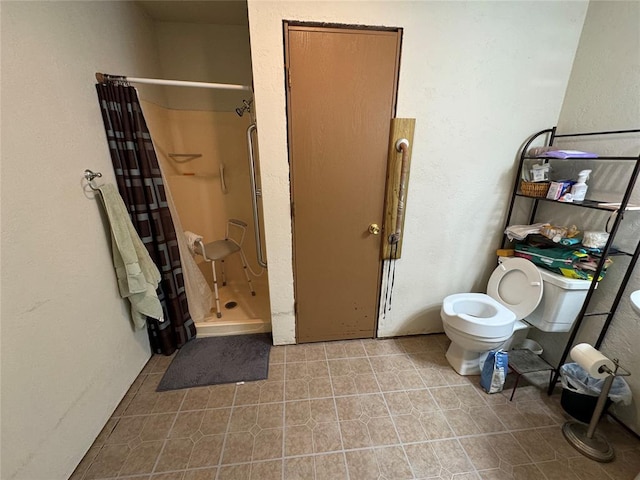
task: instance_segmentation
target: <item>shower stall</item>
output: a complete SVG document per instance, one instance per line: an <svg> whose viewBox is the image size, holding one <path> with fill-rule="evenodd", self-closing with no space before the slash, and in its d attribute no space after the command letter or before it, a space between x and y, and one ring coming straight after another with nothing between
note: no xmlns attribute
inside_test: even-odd
<svg viewBox="0 0 640 480"><path fill-rule="evenodd" d="M259 155L254 141L255 125L251 109L252 99L246 100L234 111L188 110L172 109L142 100L142 105L165 181L168 199L178 235L190 313L194 319L199 337L265 332L271 330L268 282L263 242L258 162L253 157ZM231 255L224 260L226 286L221 283L220 261L216 262L221 312L220 319L216 315L211 264L189 250L184 232L188 231L203 237L203 243L224 239L228 219L238 219L247 224L246 234L242 246L248 265L247 269L255 291L255 297L250 291L239 255Z"/></svg>

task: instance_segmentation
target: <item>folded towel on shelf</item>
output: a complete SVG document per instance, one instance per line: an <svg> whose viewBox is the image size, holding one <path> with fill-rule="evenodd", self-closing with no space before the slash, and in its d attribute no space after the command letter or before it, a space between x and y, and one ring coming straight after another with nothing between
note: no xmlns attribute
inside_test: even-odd
<svg viewBox="0 0 640 480"><path fill-rule="evenodd" d="M191 253L195 255L195 243L199 241L202 241L203 237L190 231L185 231L184 234L186 238L188 247Z"/></svg>
<svg viewBox="0 0 640 480"><path fill-rule="evenodd" d="M537 223L539 224L527 225L512 225L507 228L504 233L506 234L509 240L522 240L526 238L529 234L533 234L540 233L542 227L549 225L548 223Z"/></svg>
<svg viewBox="0 0 640 480"><path fill-rule="evenodd" d="M159 321L164 321L163 309L156 292L157 287L161 279L160 273L130 220L129 214L123 201L115 186L108 184L99 187L111 229L112 245L112 256L118 282L119 291L122 298L128 298L131 304L132 319L136 328L141 329L146 326L146 315Z"/></svg>

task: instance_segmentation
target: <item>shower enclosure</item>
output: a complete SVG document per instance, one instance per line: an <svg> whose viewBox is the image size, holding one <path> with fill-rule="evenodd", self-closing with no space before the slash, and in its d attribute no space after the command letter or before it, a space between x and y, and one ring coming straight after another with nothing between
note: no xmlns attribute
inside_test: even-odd
<svg viewBox="0 0 640 480"><path fill-rule="evenodd" d="M263 253L259 191L256 180L259 170L250 158L250 154L258 155L250 133L255 129L251 113L251 100L245 100L236 112L168 109L153 103L141 101L173 207L174 222L178 233L188 231L202 236L205 243L224 238L227 220L238 219L248 224L245 239L242 247L247 259L249 272L256 294L252 296L245 277L239 255L232 255L224 261L227 284L218 283L222 317L217 319L215 309L211 265L198 255L193 255L183 246L181 256L190 255L195 262L183 261L184 274L192 281L186 282L189 305L199 336L214 336L271 331L268 282ZM220 262L216 262L220 279ZM196 302L205 308L195 308Z"/></svg>

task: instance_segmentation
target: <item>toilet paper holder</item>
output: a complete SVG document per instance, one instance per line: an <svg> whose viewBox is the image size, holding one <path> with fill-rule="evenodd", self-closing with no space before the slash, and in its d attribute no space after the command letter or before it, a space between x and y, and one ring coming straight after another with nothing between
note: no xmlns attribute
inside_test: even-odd
<svg viewBox="0 0 640 480"><path fill-rule="evenodd" d="M584 455L594 460L601 462L611 462L615 457L615 452L603 434L596 432L596 428L605 405L613 382L615 377L620 376L629 376L632 374L620 365L618 359L611 359L614 366L613 370L606 365L599 366L599 373L606 376L605 380L589 424L587 425L574 421L569 421L564 424L562 428L563 435L570 444L577 450Z"/></svg>

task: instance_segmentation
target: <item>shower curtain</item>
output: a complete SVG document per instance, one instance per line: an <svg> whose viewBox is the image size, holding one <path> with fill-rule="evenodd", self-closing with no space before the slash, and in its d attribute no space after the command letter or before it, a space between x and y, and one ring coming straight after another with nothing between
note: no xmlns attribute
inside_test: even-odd
<svg viewBox="0 0 640 480"><path fill-rule="evenodd" d="M152 352L169 355L196 336L196 328L188 308L183 275L175 229L167 203L162 176L135 88L117 81L96 84L96 88L115 174L119 191L126 205L135 228L161 273L162 279L158 287L157 293L163 307L165 320L161 322L147 317L147 326Z"/></svg>

